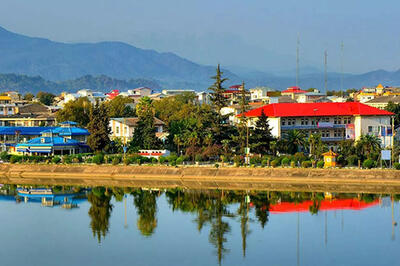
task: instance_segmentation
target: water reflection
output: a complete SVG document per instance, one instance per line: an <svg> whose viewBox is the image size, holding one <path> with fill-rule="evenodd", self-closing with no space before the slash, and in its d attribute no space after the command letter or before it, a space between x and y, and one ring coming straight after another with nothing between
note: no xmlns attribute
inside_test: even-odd
<svg viewBox="0 0 400 266"><path fill-rule="evenodd" d="M124 204L124 226L127 227L127 205L132 204L136 211L137 216L135 221L137 229L144 238L150 238L157 234L159 205L158 201L163 198L172 212L178 211L182 213L190 214L193 218L194 227L200 232L206 231L209 244L213 247L217 263L221 264L229 253L228 236L235 231L240 232L242 255L244 259L247 254L248 239L258 230L263 230L276 215L296 213L296 256L297 264L300 265L301 235L302 222L299 214L309 212L312 216L317 216L324 211L323 221L324 225L324 243L328 246L328 212L340 210L342 231L344 226L343 210L349 210L358 211L379 205L392 207L392 239L395 240L395 228L397 224L394 217L394 202L400 199L400 195L356 194L348 193L344 194L334 193L266 191L263 192L247 191L199 190L171 189L164 190L139 188L100 187L87 188L83 187L63 186L47 187L43 191L44 186L28 186L22 187L14 185L3 185L0 190L0 200L11 200L33 204L41 202L42 206L53 207L66 203L78 205L87 200L90 205L88 212L90 219L90 227L94 238L100 243L105 240L109 233L111 216L114 208L113 204ZM42 204L50 200L61 204ZM134 203L128 202L131 197Z"/></svg>

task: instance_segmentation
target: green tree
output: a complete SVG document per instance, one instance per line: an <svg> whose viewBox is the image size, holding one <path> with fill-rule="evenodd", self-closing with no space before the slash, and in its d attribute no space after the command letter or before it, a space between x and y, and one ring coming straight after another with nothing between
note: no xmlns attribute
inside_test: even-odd
<svg viewBox="0 0 400 266"><path fill-rule="evenodd" d="M160 148L162 145L161 141L156 137L156 129L154 123L154 115L155 111L151 99L147 97L143 97L139 102L136 107L136 112L138 116L138 121L135 127L134 131L133 138L129 145L131 151L139 148L146 149L153 149Z"/></svg>
<svg viewBox="0 0 400 266"><path fill-rule="evenodd" d="M36 97L37 97L41 103L48 106L52 104L55 97L55 95L51 93L41 91L39 92L38 92Z"/></svg>
<svg viewBox="0 0 400 266"><path fill-rule="evenodd" d="M137 222L137 226L142 235L146 236L150 236L153 234L157 224L156 214L157 210L156 194L149 191L144 191L140 189L133 192L134 200L134 204L136 208L138 216L139 216Z"/></svg>
<svg viewBox="0 0 400 266"><path fill-rule="evenodd" d="M23 98L25 101L31 102L33 100L34 96L32 93L26 93Z"/></svg>
<svg viewBox="0 0 400 266"><path fill-rule="evenodd" d="M304 148L306 144L306 137L304 133L298 130L290 130L284 134L284 139L286 143L287 149L290 154L293 154L299 151L299 149Z"/></svg>
<svg viewBox="0 0 400 266"><path fill-rule="evenodd" d="M268 118L265 114L263 110L262 110L260 116L256 122L254 129L251 133L250 140L251 146L254 153L261 154L266 154L271 152L271 142L275 139L272 135L271 133L271 129L269 125Z"/></svg>
<svg viewBox="0 0 400 266"><path fill-rule="evenodd" d="M107 105L108 115L111 119L112 116L113 118L120 117L131 117L135 116L135 112L131 107L129 104L133 104L134 101L131 98L122 96L119 95L111 100L111 101L104 103Z"/></svg>
<svg viewBox="0 0 400 266"><path fill-rule="evenodd" d="M400 124L400 104L396 104L392 102L389 102L385 109L390 112L394 113L394 125L396 129Z"/></svg>
<svg viewBox="0 0 400 266"><path fill-rule="evenodd" d="M248 108L247 93L244 82L243 82L241 87L241 91L240 96L241 94L240 101L240 110L241 116L239 117L240 121L239 126L239 133L240 143L241 153L244 153L244 149L247 145L248 126L247 123L248 120L245 114L247 112Z"/></svg>
<svg viewBox="0 0 400 266"><path fill-rule="evenodd" d="M93 108L91 108L90 115L90 121L88 125L88 129L90 133L90 135L87 142L91 149L96 152L101 152L110 142L109 136L111 132L109 125L109 118L107 114L107 110L105 105L101 103L101 105L97 102Z"/></svg>
<svg viewBox="0 0 400 266"><path fill-rule="evenodd" d="M321 158L323 153L328 149L327 147L322 141L321 135L318 133L314 133L309 136L308 141L309 145L310 153L313 157L316 160Z"/></svg>
<svg viewBox="0 0 400 266"><path fill-rule="evenodd" d="M76 100L67 102L64 106L64 108L60 110L56 113L56 117L58 122L71 121L77 122L79 126L83 127L87 126L90 120L90 114L92 106L91 102L89 101L87 97L81 97L77 99Z"/></svg>
<svg viewBox="0 0 400 266"><path fill-rule="evenodd" d="M371 158L372 155L375 154L379 153L381 149L381 141L377 136L373 135L361 135L359 139L356 142L356 150L360 159L361 157L363 160L367 158Z"/></svg>
<svg viewBox="0 0 400 266"><path fill-rule="evenodd" d="M223 73L220 69L220 65L218 64L216 71L216 75L211 78L215 80L215 81L213 85L208 89L211 90L211 101L218 114L220 114L221 109L226 106L227 106L227 100L224 96L225 88L223 87L223 83L227 80L229 79L225 78L221 78Z"/></svg>
<svg viewBox="0 0 400 266"><path fill-rule="evenodd" d="M113 206L110 204L111 196L107 194L105 189L102 187L95 187L92 191L88 196L88 200L91 204L88 214L91 219L90 227L92 228L93 236L98 238L98 242L101 243L101 239L105 237L108 231L109 227L109 220Z"/></svg>

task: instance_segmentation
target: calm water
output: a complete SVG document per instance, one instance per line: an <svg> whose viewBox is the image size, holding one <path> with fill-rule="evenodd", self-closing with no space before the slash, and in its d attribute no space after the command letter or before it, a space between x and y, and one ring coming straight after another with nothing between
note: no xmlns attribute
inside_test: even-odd
<svg viewBox="0 0 400 266"><path fill-rule="evenodd" d="M0 230L0 265L176 265L266 265L398 265L400 257L400 228L392 221L400 221L400 210L396 196L382 195L339 194L278 192L189 191L181 190L152 191L139 189L99 188L84 190L56 187L52 191L65 194L52 200L61 204L51 207L44 207L40 198L30 198L25 202L24 197L16 197L15 187L5 185L0 196L1 225ZM62 204L65 200L69 203L65 207L78 206L71 209L63 208Z"/></svg>

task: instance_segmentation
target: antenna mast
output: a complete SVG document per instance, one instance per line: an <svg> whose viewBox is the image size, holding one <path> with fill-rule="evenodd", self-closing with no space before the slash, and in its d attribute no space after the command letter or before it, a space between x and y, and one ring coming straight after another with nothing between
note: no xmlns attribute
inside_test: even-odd
<svg viewBox="0 0 400 266"><path fill-rule="evenodd" d="M327 90L327 81L328 83L327 76L327 59L328 53L327 55L327 50L325 50L324 55L324 79L325 89L325 93Z"/></svg>
<svg viewBox="0 0 400 266"><path fill-rule="evenodd" d="M296 57L296 85L298 88L299 84L299 54L300 38L298 33L297 40Z"/></svg>
<svg viewBox="0 0 400 266"><path fill-rule="evenodd" d="M342 96L343 98L343 92L344 94L343 88L344 90L343 85L343 80L344 76L343 65L344 49L344 44L342 40L341 45L341 90Z"/></svg>

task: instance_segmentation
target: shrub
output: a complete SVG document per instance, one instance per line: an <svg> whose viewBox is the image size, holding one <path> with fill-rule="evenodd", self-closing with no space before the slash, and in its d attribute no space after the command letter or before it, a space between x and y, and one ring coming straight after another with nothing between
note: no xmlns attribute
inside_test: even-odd
<svg viewBox="0 0 400 266"><path fill-rule="evenodd" d="M80 160L76 157L75 156L72 160L73 163L80 163Z"/></svg>
<svg viewBox="0 0 400 266"><path fill-rule="evenodd" d="M318 169L319 168L323 168L324 166L324 161L318 161L317 164Z"/></svg>
<svg viewBox="0 0 400 266"><path fill-rule="evenodd" d="M172 161L170 163L171 166L176 166L176 160Z"/></svg>
<svg viewBox="0 0 400 266"><path fill-rule="evenodd" d="M153 157L152 159L151 157L151 163L153 164L157 164L158 160L157 159Z"/></svg>
<svg viewBox="0 0 400 266"><path fill-rule="evenodd" d="M262 158L257 156L258 157L251 157L250 160L250 164L258 165L259 164L262 162Z"/></svg>
<svg viewBox="0 0 400 266"><path fill-rule="evenodd" d="M142 162L141 158L137 158L136 161L137 164L140 165L142 164Z"/></svg>
<svg viewBox="0 0 400 266"><path fill-rule="evenodd" d="M307 158L304 154L303 152L298 152L294 154L294 159L295 161L299 161L301 162L306 160Z"/></svg>
<svg viewBox="0 0 400 266"><path fill-rule="evenodd" d="M123 163L126 165L128 165L132 162L131 161L129 157L127 157L123 159Z"/></svg>
<svg viewBox="0 0 400 266"><path fill-rule="evenodd" d="M120 159L118 157L114 157L112 160L112 165L118 165L120 163Z"/></svg>
<svg viewBox="0 0 400 266"><path fill-rule="evenodd" d="M294 168L296 167L296 165L295 161L291 161L290 164L291 167Z"/></svg>
<svg viewBox="0 0 400 266"><path fill-rule="evenodd" d="M13 155L10 157L10 163L15 164L13 163L19 162L23 159L22 158L21 156Z"/></svg>
<svg viewBox="0 0 400 266"><path fill-rule="evenodd" d="M178 157L176 156L178 155L172 154L168 156L167 155L166 160L170 163L174 161L175 162Z"/></svg>
<svg viewBox="0 0 400 266"><path fill-rule="evenodd" d="M195 161L197 162L201 162L202 160L202 156L199 154L198 153L195 157Z"/></svg>
<svg viewBox="0 0 400 266"><path fill-rule="evenodd" d="M166 158L162 156L161 157L160 156L158 160L160 164L163 164L166 160Z"/></svg>
<svg viewBox="0 0 400 266"><path fill-rule="evenodd" d="M397 162L393 164L394 169L399 170L400 170L400 163Z"/></svg>
<svg viewBox="0 0 400 266"><path fill-rule="evenodd" d="M241 156L237 155L234 157L234 164L235 162L236 166L239 166L243 164L244 162L243 158Z"/></svg>
<svg viewBox="0 0 400 266"><path fill-rule="evenodd" d="M57 164L61 162L61 158L58 156L57 156L52 159L52 163Z"/></svg>
<svg viewBox="0 0 400 266"><path fill-rule="evenodd" d="M347 158L347 162L349 166L358 166L358 156L354 155L349 156Z"/></svg>
<svg viewBox="0 0 400 266"><path fill-rule="evenodd" d="M92 163L93 161L92 157L88 157L87 159L86 157L86 163Z"/></svg>
<svg viewBox="0 0 400 266"><path fill-rule="evenodd" d="M217 162L214 166L216 166L214 167L218 169L219 168L219 164Z"/></svg>
<svg viewBox="0 0 400 266"><path fill-rule="evenodd" d="M62 162L67 164L71 164L72 162L72 158L71 157L67 155L68 156L63 156L62 158Z"/></svg>
<svg viewBox="0 0 400 266"><path fill-rule="evenodd" d="M261 165L262 167L266 167L268 164L268 160L262 160Z"/></svg>
<svg viewBox="0 0 400 266"><path fill-rule="evenodd" d="M286 157L284 157L281 161L282 166L288 166L290 162L290 159Z"/></svg>
<svg viewBox="0 0 400 266"><path fill-rule="evenodd" d="M183 164L183 160L184 161L182 156L176 159L176 164L179 165Z"/></svg>
<svg viewBox="0 0 400 266"><path fill-rule="evenodd" d="M271 161L271 165L272 167L276 167L279 166L280 163L278 159L274 159L276 160Z"/></svg>
<svg viewBox="0 0 400 266"><path fill-rule="evenodd" d="M103 164L104 162L104 155L100 153L98 155L97 153L94 157L93 155L93 159L92 162L98 165Z"/></svg>
<svg viewBox="0 0 400 266"><path fill-rule="evenodd" d="M6 152L1 152L0 155L0 159L3 161L9 161L11 157L11 155Z"/></svg>
<svg viewBox="0 0 400 266"><path fill-rule="evenodd" d="M303 168L308 168L312 166L312 162L310 161L303 161L302 160L301 165Z"/></svg>
<svg viewBox="0 0 400 266"><path fill-rule="evenodd" d="M370 169L374 167L375 165L375 161L371 159L368 159L364 160L364 161L362 165L364 168Z"/></svg>

